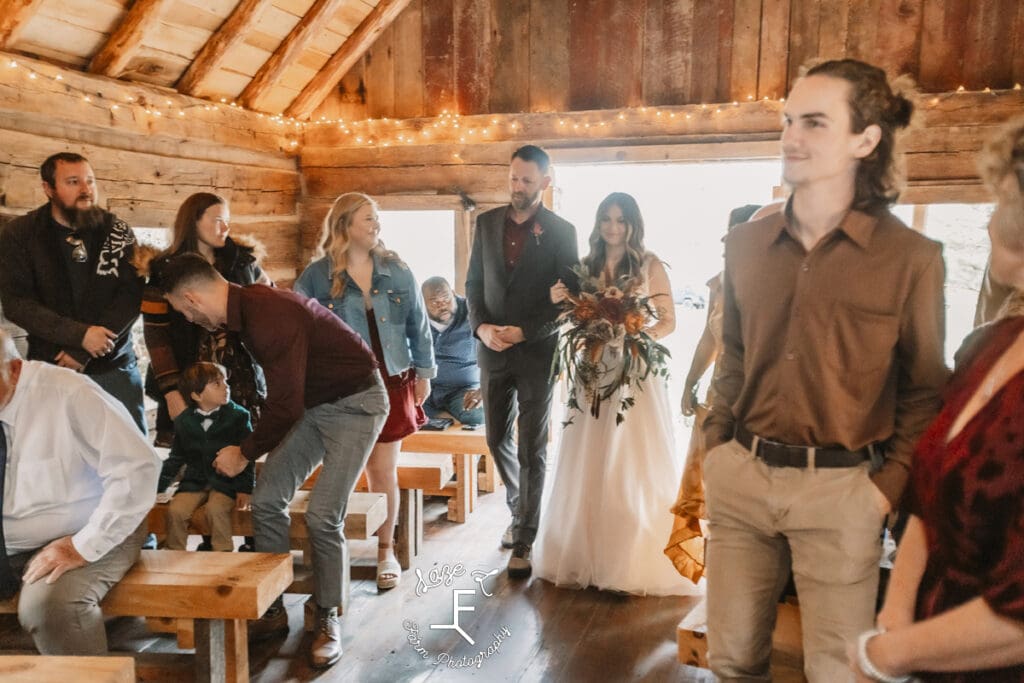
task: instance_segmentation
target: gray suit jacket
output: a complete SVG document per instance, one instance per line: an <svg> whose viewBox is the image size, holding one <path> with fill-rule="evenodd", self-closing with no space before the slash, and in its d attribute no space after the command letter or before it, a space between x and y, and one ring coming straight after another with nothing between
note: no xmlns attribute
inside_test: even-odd
<svg viewBox="0 0 1024 683"><path fill-rule="evenodd" d="M466 288L471 329L475 332L480 324L512 325L522 328L526 341L504 352L495 352L478 342L478 362L483 371L505 369L511 361L519 372L548 374L557 342L557 327L554 323L560 309L550 302L550 288L559 278L568 284L576 281L571 270L578 262L575 227L542 206L535 216L543 234L528 240L516 268L510 273L505 269L503 239L506 207L499 207L477 216Z"/></svg>

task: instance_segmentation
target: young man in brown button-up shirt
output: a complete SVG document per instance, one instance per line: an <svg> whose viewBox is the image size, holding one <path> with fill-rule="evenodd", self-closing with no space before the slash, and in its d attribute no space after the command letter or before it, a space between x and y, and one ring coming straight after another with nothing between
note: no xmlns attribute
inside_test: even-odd
<svg viewBox="0 0 1024 683"><path fill-rule="evenodd" d="M937 411L947 371L944 362L944 268L940 245L907 228L887 210L896 195L892 178L893 136L910 121L911 102L892 92L882 71L851 59L821 64L796 83L784 108L783 175L793 194L784 212L736 227L727 238L724 278L724 350L714 382L712 410L704 425L708 449L705 471L710 532L708 546L708 625L710 666L722 680L767 680L776 601L792 567L800 602L806 675L811 683L847 680L846 643L873 624L882 525L886 514L898 503L906 482L915 440Z"/></svg>

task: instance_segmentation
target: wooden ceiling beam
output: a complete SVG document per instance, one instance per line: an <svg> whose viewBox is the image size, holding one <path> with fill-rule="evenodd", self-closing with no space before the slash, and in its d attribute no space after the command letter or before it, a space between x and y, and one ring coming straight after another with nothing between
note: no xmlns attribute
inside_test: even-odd
<svg viewBox="0 0 1024 683"><path fill-rule="evenodd" d="M294 117L307 117L320 105L339 81L372 45L381 33L388 28L409 3L411 0L381 0L364 19L336 53L327 62L289 106L287 114Z"/></svg>
<svg viewBox="0 0 1024 683"><path fill-rule="evenodd" d="M261 68L239 96L238 101L242 106L252 109L259 109L260 100L279 80L286 70L298 61L304 51L335 17L347 0L317 0L311 7L268 60Z"/></svg>
<svg viewBox="0 0 1024 683"><path fill-rule="evenodd" d="M16 41L18 33L42 5L42 0L0 0L0 49L4 49Z"/></svg>
<svg viewBox="0 0 1024 683"><path fill-rule="evenodd" d="M166 8L171 4L171 0L136 0L117 28L106 43L92 59L89 66L89 72L115 78L121 74L151 31L157 27Z"/></svg>
<svg viewBox="0 0 1024 683"><path fill-rule="evenodd" d="M235 8L228 18L208 40L176 85L178 91L188 95L199 95L205 80L220 67L226 54L233 48L242 43L251 30L259 21L265 10L271 6L271 0L242 0Z"/></svg>

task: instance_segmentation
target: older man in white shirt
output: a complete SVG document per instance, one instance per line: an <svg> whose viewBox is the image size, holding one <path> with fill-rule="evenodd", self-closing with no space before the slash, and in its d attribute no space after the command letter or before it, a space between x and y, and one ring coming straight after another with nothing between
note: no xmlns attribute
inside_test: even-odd
<svg viewBox="0 0 1024 683"><path fill-rule="evenodd" d="M144 518L154 503L160 465L158 456L147 443L124 407L86 376L53 365L20 359L10 337L0 330L0 503L3 509L0 536L0 590L7 598L20 588L19 619L43 654L100 655L108 649L99 602L137 559L145 536Z"/></svg>

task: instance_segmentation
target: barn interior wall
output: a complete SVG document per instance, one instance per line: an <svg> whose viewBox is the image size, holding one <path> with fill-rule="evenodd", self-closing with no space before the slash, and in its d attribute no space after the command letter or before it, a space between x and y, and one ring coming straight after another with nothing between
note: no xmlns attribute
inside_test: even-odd
<svg viewBox="0 0 1024 683"><path fill-rule="evenodd" d="M25 213L47 201L40 183L39 166L48 155L61 151L74 151L87 156L96 174L101 204L136 227L170 228L180 203L193 192L213 191L229 199L234 232L254 235L267 246L269 272L280 281L294 279L298 256L298 235L301 180L292 142L299 136L253 113L230 108L212 109L208 102L187 98L165 90L77 73L6 53L0 53L0 220Z"/></svg>

